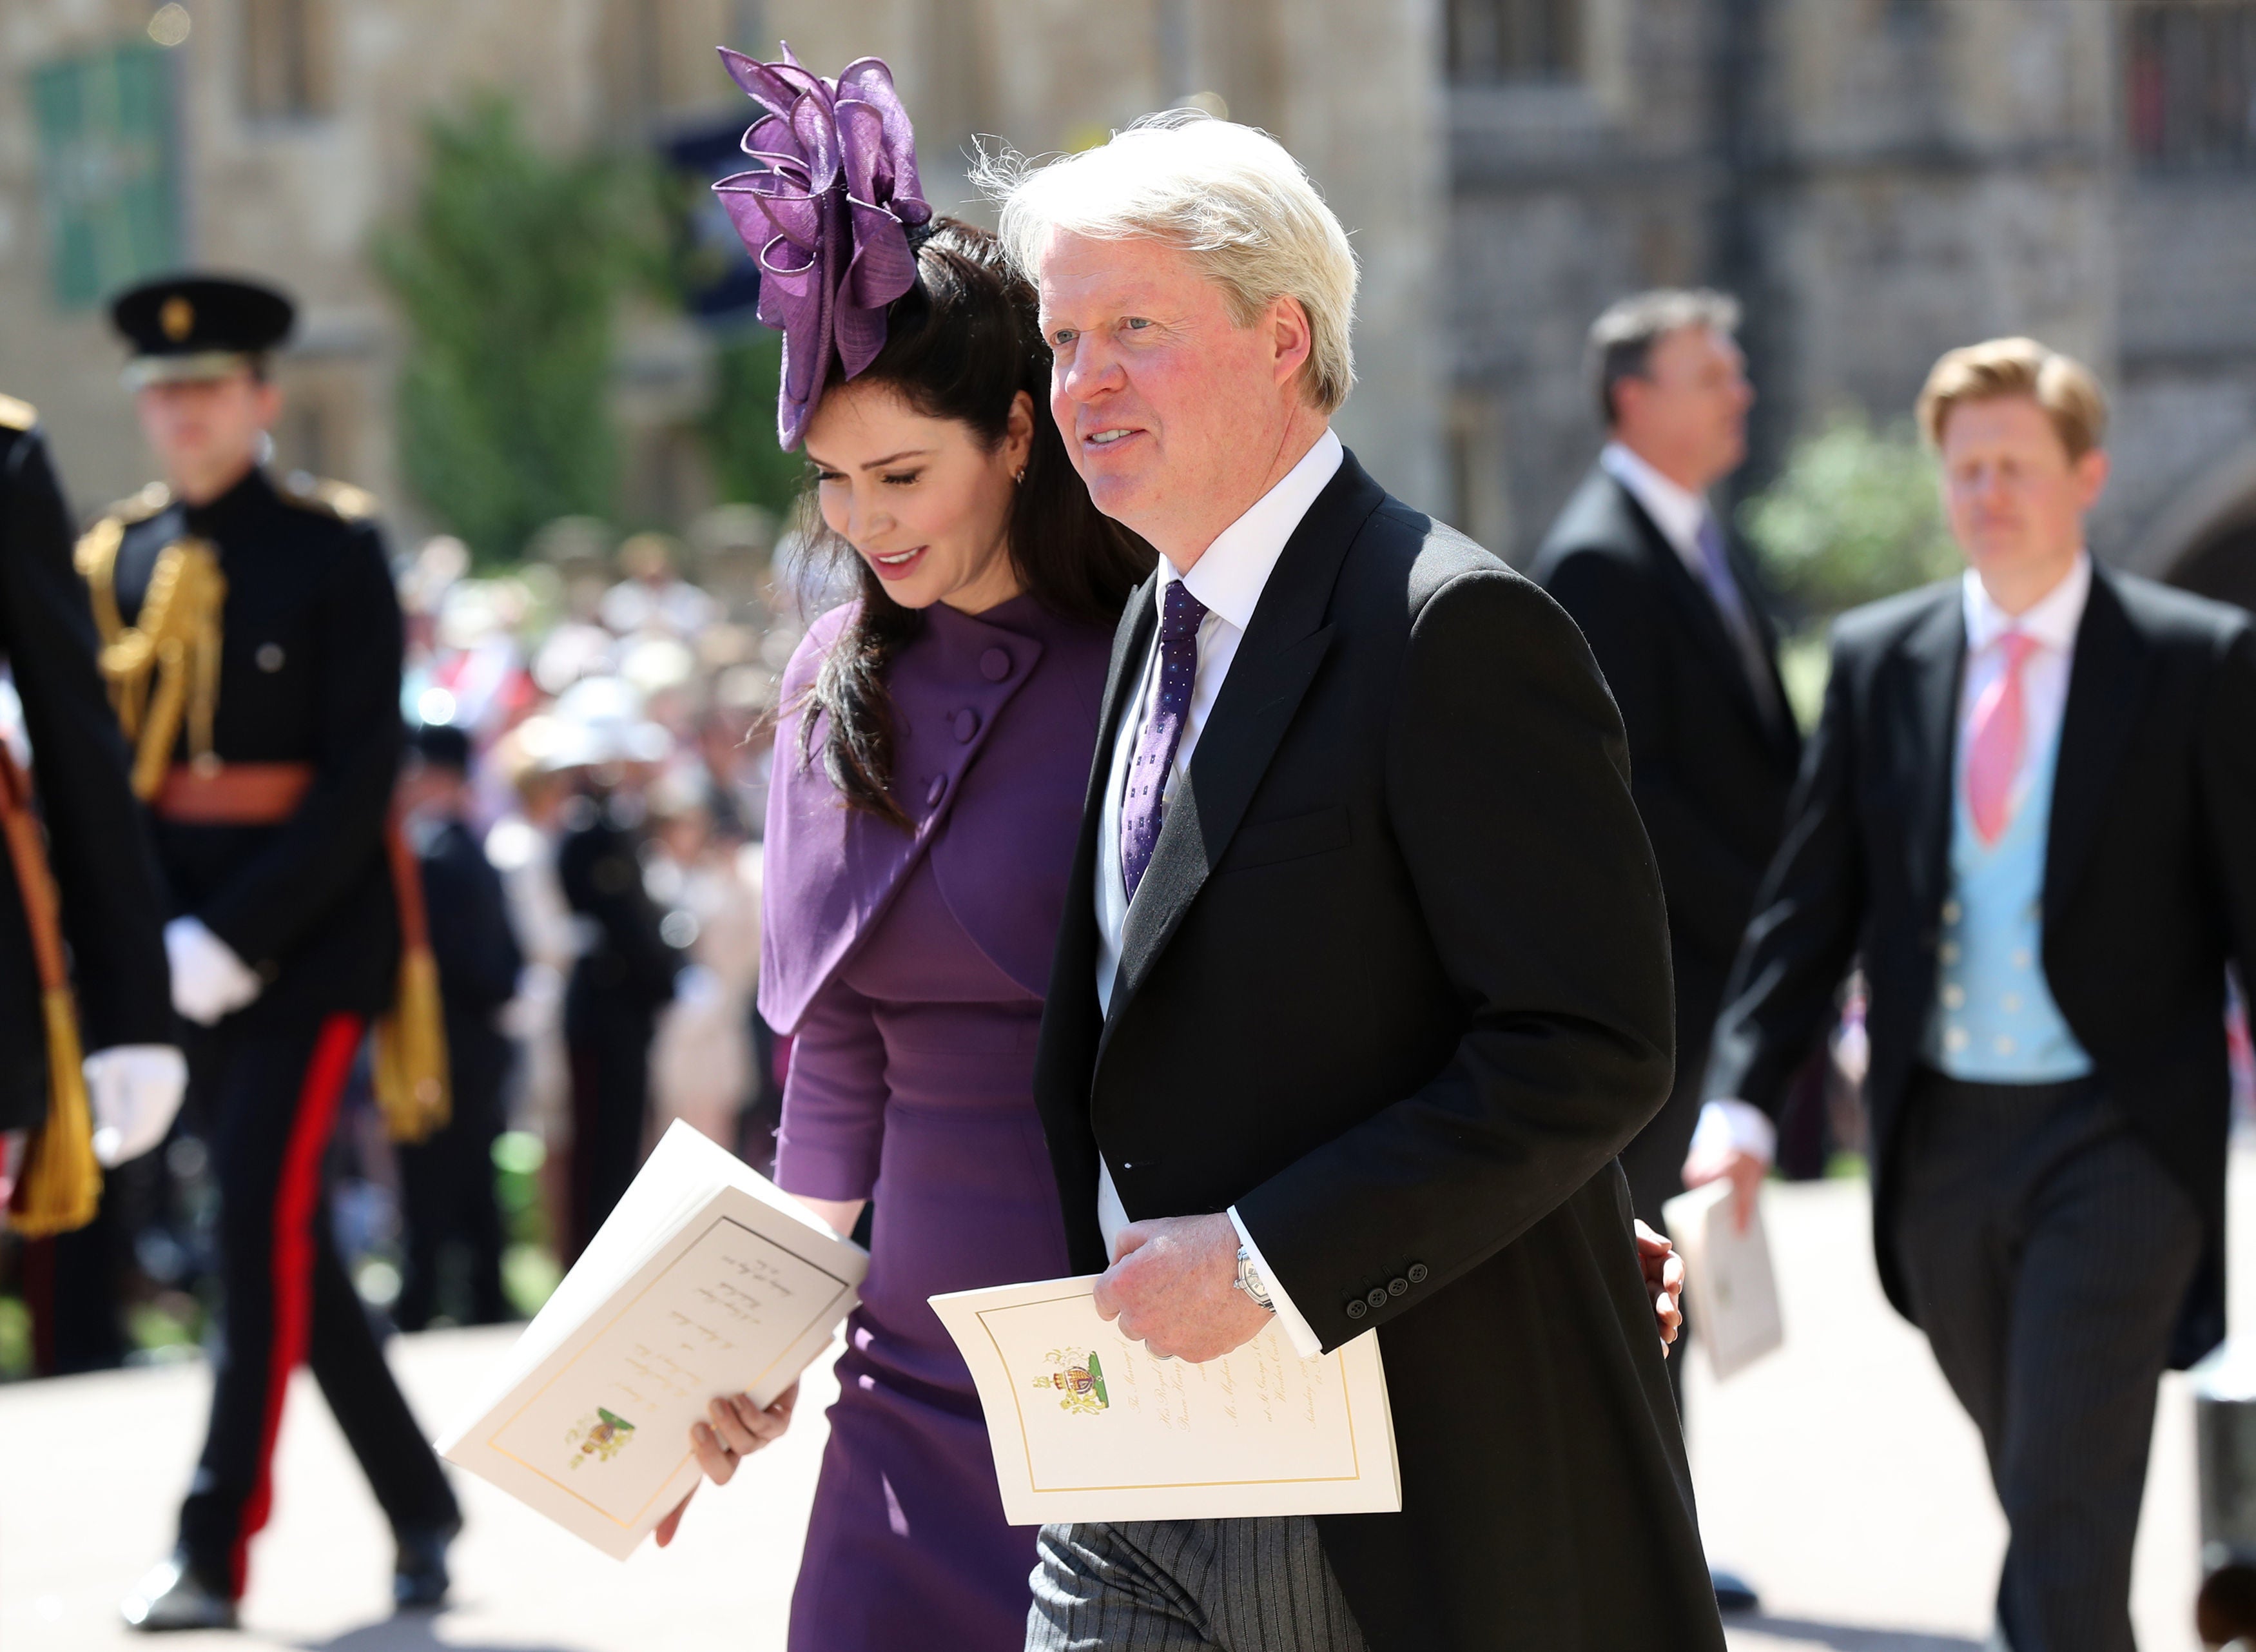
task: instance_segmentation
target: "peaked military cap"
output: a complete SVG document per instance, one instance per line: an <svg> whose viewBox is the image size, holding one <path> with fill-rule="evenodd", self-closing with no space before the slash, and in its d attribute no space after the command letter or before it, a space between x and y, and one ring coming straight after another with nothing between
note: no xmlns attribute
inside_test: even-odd
<svg viewBox="0 0 2256 1652"><path fill-rule="evenodd" d="M269 286L237 279L183 273L159 278L127 291L111 303L112 323L134 349L127 371L128 383L137 389L151 384L223 378L281 343L291 331L296 311L290 299Z"/></svg>

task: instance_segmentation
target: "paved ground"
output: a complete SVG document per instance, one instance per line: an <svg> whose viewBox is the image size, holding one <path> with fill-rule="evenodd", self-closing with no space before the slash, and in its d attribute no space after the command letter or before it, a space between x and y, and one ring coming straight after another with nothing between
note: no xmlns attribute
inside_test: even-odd
<svg viewBox="0 0 2256 1652"><path fill-rule="evenodd" d="M1836 1183L1775 1190L1773 1213L1790 1341L1787 1349L1719 1388L1696 1357L1688 1407L1710 1550L1764 1590L1766 1614L1733 1626L1733 1652L1979 1652L2003 1532L1971 1434L1935 1375L1919 1338L1886 1310L1870 1263L1862 1184ZM279 1451L277 1521L257 1547L244 1635L174 1638L174 1646L337 1652L777 1652L830 1389L811 1375L802 1427L721 1493L701 1495L676 1547L617 1565L472 1479L462 1482L470 1528L458 1549L458 1603L436 1620L390 1617L387 1550L381 1521L307 1377L293 1392ZM189 1366L0 1388L0 1652L106 1652L141 1642L117 1627L113 1604L123 1587L168 1545L174 1504L199 1446L208 1379ZM2186 1617L2196 1569L2189 1408L2176 1379L2165 1396L2139 1558L2135 1604L2144 1652L2195 1652ZM393 1357L419 1414L435 1429L506 1342L506 1332L438 1332L395 1343ZM2256 1254L2241 1244L2236 1324L2256 1324ZM2256 1200L2256 1167L2236 1168L2235 1210Z"/></svg>

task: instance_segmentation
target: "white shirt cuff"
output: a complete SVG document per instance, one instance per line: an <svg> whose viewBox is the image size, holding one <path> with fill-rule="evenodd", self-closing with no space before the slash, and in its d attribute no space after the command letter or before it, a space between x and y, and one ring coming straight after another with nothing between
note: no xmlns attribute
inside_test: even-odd
<svg viewBox="0 0 2256 1652"><path fill-rule="evenodd" d="M1759 1109L1742 1099L1717 1098L1704 1103L1687 1157L1698 1158L1731 1151L1745 1152L1768 1164L1775 1161L1777 1137L1776 1126Z"/></svg>
<svg viewBox="0 0 2256 1652"><path fill-rule="evenodd" d="M1304 1359L1318 1358L1323 1352L1321 1340L1292 1302L1261 1253L1260 1250L1234 1205L1226 1212L1251 1263L1266 1286L1277 1317L1298 1356Z"/></svg>

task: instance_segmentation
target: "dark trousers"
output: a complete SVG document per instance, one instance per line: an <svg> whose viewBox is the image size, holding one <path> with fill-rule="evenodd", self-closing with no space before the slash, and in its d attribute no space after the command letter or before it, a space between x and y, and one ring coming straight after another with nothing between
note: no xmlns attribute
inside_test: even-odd
<svg viewBox="0 0 2256 1652"><path fill-rule="evenodd" d="M116 1368L124 1363L127 1350L122 1312L128 1239L114 1187L116 1172L112 1171L93 1222L83 1228L50 1238L25 1240L20 1255L24 1295L32 1324L33 1372L39 1376L67 1375Z"/></svg>
<svg viewBox="0 0 2256 1652"><path fill-rule="evenodd" d="M363 1037L362 1017L338 1015L252 1029L224 1028L191 1041L191 1081L215 1129L211 1156L220 1193L219 1248L225 1314L215 1366L210 1430L180 1521L180 1544L206 1584L239 1596L246 1584L248 1543L271 1514L272 1456L290 1375L302 1359L310 1366L378 1501L396 1528L442 1523L457 1518L456 1507L431 1450L393 1380L334 1242L322 1169L339 1098Z"/></svg>
<svg viewBox="0 0 2256 1652"><path fill-rule="evenodd" d="M448 1125L421 1142L398 1148L404 1235L403 1281L392 1319L404 1331L423 1330L439 1310L442 1257L450 1246L457 1249L466 1263L462 1303L445 1305L460 1324L494 1324L513 1317L502 1285L503 1225L497 1197L493 1150L502 1126L501 1088L508 1069L509 1048L498 1034L449 1022L448 1033L453 1110Z"/></svg>
<svg viewBox="0 0 2256 1652"><path fill-rule="evenodd" d="M655 1014L633 1005L589 1005L583 1009L568 1004L566 1027L574 1126L568 1261L577 1258L619 1200L640 1168L649 1110L649 1058L655 1029Z"/></svg>
<svg viewBox="0 0 2256 1652"><path fill-rule="evenodd" d="M1917 1318L1952 1389L1978 1428L2011 1534L1998 1595L1999 1624L2015 1652L2134 1652L2128 1605L2133 1542L2143 1493L2158 1384L2174 1327L2202 1253L2204 1232L2193 1201L2131 1131L2118 1106L2090 1081L2038 1086L1976 1085L1924 1072L1914 1080L1897 1174L1894 1246Z"/></svg>

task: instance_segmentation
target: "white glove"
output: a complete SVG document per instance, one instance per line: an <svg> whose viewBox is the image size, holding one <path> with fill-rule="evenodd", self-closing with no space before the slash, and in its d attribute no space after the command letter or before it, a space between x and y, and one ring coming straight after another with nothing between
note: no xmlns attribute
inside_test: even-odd
<svg viewBox="0 0 2256 1652"><path fill-rule="evenodd" d="M112 1047L87 1055L83 1066L95 1122L94 1149L102 1165L113 1168L149 1152L163 1140L181 1104L188 1074L182 1051L167 1045L131 1045Z"/></svg>
<svg viewBox="0 0 2256 1652"><path fill-rule="evenodd" d="M185 916L171 921L165 928L165 941L170 968L173 1006L181 1016L200 1025L212 1026L229 1013L252 1002L264 988L259 977L198 918Z"/></svg>

